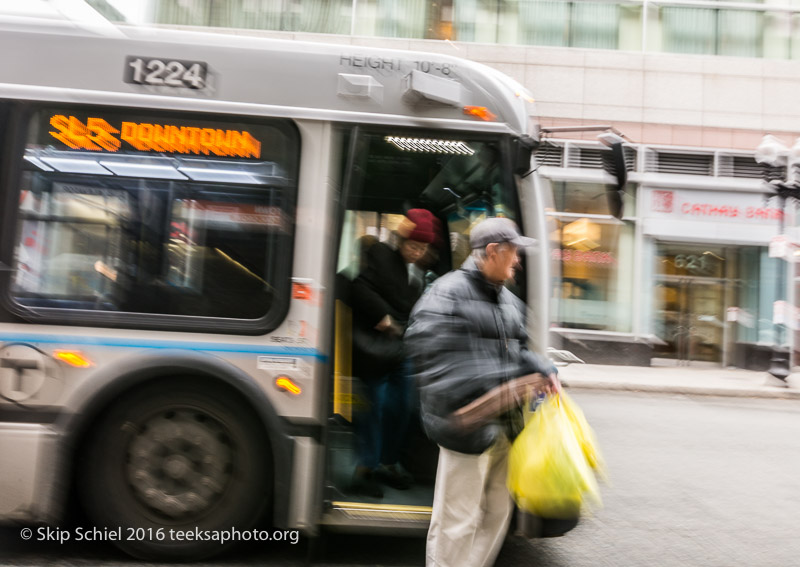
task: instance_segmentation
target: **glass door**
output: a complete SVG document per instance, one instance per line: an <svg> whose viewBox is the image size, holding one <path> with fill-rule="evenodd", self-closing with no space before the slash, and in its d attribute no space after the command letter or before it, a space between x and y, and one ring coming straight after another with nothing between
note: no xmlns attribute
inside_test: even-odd
<svg viewBox="0 0 800 567"><path fill-rule="evenodd" d="M656 334L662 342L655 347L654 357L663 359L678 360L684 360L688 357L685 352L687 343L684 339L687 332L688 324L686 317L686 295L680 282L671 282L661 281L656 284L655 294L656 300L656 315L654 320L656 325Z"/></svg>
<svg viewBox="0 0 800 567"><path fill-rule="evenodd" d="M725 337L725 258L723 248L700 247L681 244L659 243L657 256L658 266L655 289L655 333L663 342L655 348L654 357L676 361L679 365L694 362L722 363Z"/></svg>
<svg viewBox="0 0 800 567"><path fill-rule="evenodd" d="M656 286L657 316L657 334L664 344L657 346L655 356L659 358L671 359L684 363L695 361L721 363L724 337L724 282L708 281L692 278L682 278L677 280L667 280L658 282Z"/></svg>

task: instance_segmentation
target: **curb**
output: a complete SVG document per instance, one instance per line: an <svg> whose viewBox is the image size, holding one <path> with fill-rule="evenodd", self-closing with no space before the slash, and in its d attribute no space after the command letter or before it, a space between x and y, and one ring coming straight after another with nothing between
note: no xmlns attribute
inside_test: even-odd
<svg viewBox="0 0 800 567"><path fill-rule="evenodd" d="M622 383L610 382L582 382L567 379L568 385L566 390L602 390L674 394L701 396L712 396L750 398L783 399L800 400L800 391L788 388L776 387L772 389L739 389L704 387L693 387L689 388L678 386Z"/></svg>

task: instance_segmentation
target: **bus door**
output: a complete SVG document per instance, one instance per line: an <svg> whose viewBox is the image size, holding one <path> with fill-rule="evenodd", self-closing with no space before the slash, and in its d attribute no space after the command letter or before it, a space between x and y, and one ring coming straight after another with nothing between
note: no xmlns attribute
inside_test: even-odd
<svg viewBox="0 0 800 567"><path fill-rule="evenodd" d="M404 214L410 209L427 209L436 217L435 236L420 260L406 267L409 287L421 294L442 274L460 266L470 253L468 241L471 227L487 216L506 216L519 221L518 202L508 161L507 139L437 131L401 131L391 128L363 130L359 128L340 130L339 147L348 148L342 157L342 180L343 194L335 291L334 338L328 426L326 470L326 511L323 523L331 527L359 526L380 529L428 529L439 448L426 438L420 424L418 396L410 360L393 348L389 340L376 339L364 298L373 292L386 293L380 278L389 276L385 266L404 261L398 248L408 221ZM397 305L394 297L383 297L388 304ZM398 288L407 282L394 282Z"/></svg>

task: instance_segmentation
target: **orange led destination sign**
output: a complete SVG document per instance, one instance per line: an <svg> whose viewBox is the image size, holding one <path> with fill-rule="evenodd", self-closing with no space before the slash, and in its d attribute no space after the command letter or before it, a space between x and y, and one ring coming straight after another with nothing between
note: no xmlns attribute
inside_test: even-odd
<svg viewBox="0 0 800 567"><path fill-rule="evenodd" d="M115 152L122 148L123 142L140 151L168 152L182 154L199 154L229 157L260 158L261 143L247 131L228 130L160 124L128 122L124 121L116 128L103 119L96 117L88 117L85 123L75 116L53 115L50 119L50 124L56 130L48 132L51 136L73 149Z"/></svg>

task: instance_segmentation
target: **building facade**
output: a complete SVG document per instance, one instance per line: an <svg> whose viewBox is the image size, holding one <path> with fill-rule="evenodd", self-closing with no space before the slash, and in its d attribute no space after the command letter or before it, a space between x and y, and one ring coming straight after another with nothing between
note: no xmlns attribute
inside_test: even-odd
<svg viewBox="0 0 800 567"><path fill-rule="evenodd" d="M707 364L767 369L773 345L792 341L784 326L774 324L774 302L786 299L786 261L770 256L770 245L779 230L783 213L777 200L766 198L760 170L751 155L734 151L638 144L629 146L629 156L635 161L626 188L624 215L621 222L610 215L604 194L611 177L602 169L601 150L596 144L567 140L550 141L541 170L555 196L553 258L559 269L551 306L552 332L557 343L591 362L615 364Z"/></svg>
<svg viewBox="0 0 800 567"><path fill-rule="evenodd" d="M786 223L778 199L769 199L754 153L763 136L771 132L790 146L800 131L800 106L794 102L800 89L800 1L741 2L702 0L638 0L616 1L510 0L155 0L133 3L120 0L89 0L89 4L111 20L171 26L202 26L233 33L444 52L488 64L517 79L535 95L545 139L539 172L553 192L554 290L551 308L554 339L589 362L642 364L710 364L765 369L774 345L794 346L797 317L792 306L796 282L791 243L779 250L779 234L796 237L794 205L786 206ZM622 221L610 216L603 193L612 179L602 168L602 149L591 126L611 127L624 136L630 172Z"/></svg>

